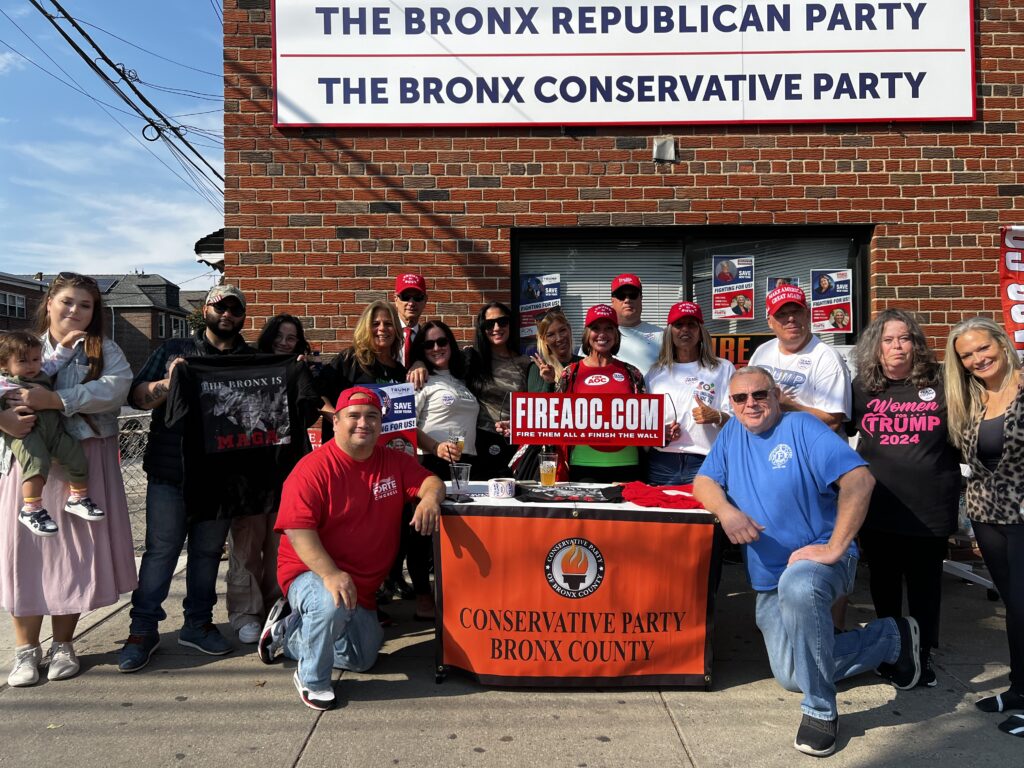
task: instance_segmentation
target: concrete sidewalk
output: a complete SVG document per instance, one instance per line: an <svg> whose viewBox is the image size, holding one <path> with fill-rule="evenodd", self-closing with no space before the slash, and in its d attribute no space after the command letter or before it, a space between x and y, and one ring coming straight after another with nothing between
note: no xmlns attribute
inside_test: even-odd
<svg viewBox="0 0 1024 768"><path fill-rule="evenodd" d="M0 766L32 767L193 766L315 767L422 766L555 766L569 768L640 766L712 768L809 765L814 761L791 747L800 718L799 695L785 692L773 682L759 633L753 623L753 601L739 565L726 565L718 602L713 690L653 689L490 689L454 674L440 686L433 681L433 628L411 621L412 603L394 603L391 612L399 619L372 674L343 674L337 688L340 707L329 713L316 713L301 705L291 681L293 664L262 666L250 645L227 657L210 658L176 643L184 585L180 573L173 584L160 648L145 671L127 676L116 671L116 652L128 633L126 603L86 616L76 645L84 671L75 679L23 689L0 688ZM1007 688L1003 604L989 601L983 588L946 576L942 649L935 656L939 686L900 693L870 674L845 683L840 690L841 729L838 753L826 760L833 766L932 768L937 764L1000 768L1020 765L1023 743L995 729L1005 716L977 712L972 702L982 694ZM849 613L851 623L873 618L863 568ZM8 660L12 655L10 621L0 616L0 646ZM217 621L226 622L221 600Z"/></svg>

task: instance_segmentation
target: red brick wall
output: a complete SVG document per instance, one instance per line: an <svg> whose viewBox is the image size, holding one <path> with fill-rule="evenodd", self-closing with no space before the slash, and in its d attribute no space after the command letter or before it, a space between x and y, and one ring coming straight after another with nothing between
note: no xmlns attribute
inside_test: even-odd
<svg viewBox="0 0 1024 768"><path fill-rule="evenodd" d="M948 325L965 315L998 312L998 226L1024 223L1024 4L1019 0L975 0L979 121L972 123L921 123L697 128L682 126L559 129L277 130L272 127L270 0L225 0L225 53L226 275L250 295L250 324L259 329L265 317L284 310L309 320L307 334L329 351L340 348L366 301L391 294L395 274L412 268L428 277L431 315L466 330L483 299L508 299L510 295L510 229L520 227L584 227L731 224L875 224L870 279L872 309L895 305L923 312L935 345L942 346ZM668 166L651 163L653 135L675 134L681 161Z"/></svg>

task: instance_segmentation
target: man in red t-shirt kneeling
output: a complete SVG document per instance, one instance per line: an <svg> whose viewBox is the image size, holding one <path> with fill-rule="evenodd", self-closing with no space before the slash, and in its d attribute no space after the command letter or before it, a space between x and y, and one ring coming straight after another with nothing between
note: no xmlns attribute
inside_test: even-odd
<svg viewBox="0 0 1024 768"><path fill-rule="evenodd" d="M413 456L377 445L381 427L381 403L375 392L362 386L342 391L333 417L334 439L302 459L285 481L275 529L283 534L278 557L278 578L284 596L271 610L259 641L258 652L263 663L271 663L282 654L298 662L293 680L303 702L312 709L327 710L334 705L331 668L364 672L374 665L384 637L377 618L375 593L395 558L399 542L403 504L420 498L410 525L422 535L432 535L439 527L440 506L446 490L442 481L421 466Z"/></svg>

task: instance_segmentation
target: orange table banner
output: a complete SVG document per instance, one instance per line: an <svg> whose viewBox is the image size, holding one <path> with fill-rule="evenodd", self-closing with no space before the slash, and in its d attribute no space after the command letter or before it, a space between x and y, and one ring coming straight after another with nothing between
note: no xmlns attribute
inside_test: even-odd
<svg viewBox="0 0 1024 768"><path fill-rule="evenodd" d="M511 399L510 443L515 444L618 446L664 446L664 396L642 394L594 395L538 393L513 393Z"/></svg>
<svg viewBox="0 0 1024 768"><path fill-rule="evenodd" d="M504 685L710 685L713 596L709 591L714 535L713 516L703 512L688 512L570 509L528 505L488 506L484 504L445 506L435 543L435 569L439 598L439 670L460 669L486 683Z"/></svg>

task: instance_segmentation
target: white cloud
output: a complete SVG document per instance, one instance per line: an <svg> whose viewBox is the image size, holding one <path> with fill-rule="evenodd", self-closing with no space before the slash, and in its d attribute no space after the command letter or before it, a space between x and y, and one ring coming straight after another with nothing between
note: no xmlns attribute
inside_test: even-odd
<svg viewBox="0 0 1024 768"><path fill-rule="evenodd" d="M23 68L26 62L21 56L12 52L0 52L0 76L12 71Z"/></svg>
<svg viewBox="0 0 1024 768"><path fill-rule="evenodd" d="M101 144L72 141L65 142L25 142L7 145L8 149L36 162L67 174L106 174L130 161L137 153L126 144L112 142Z"/></svg>

